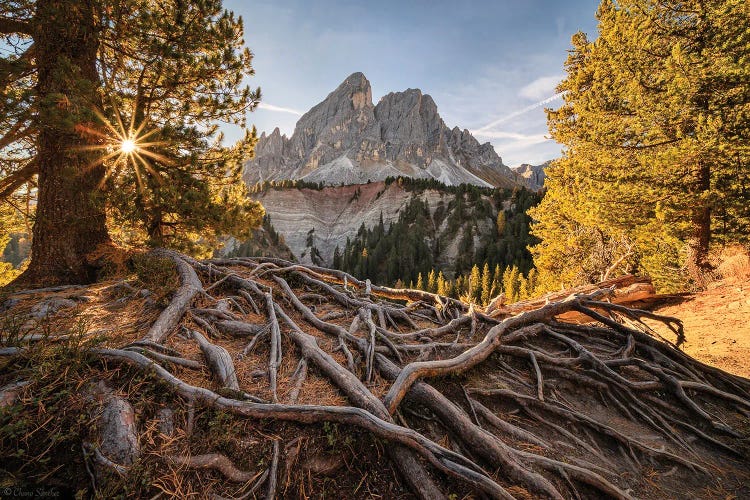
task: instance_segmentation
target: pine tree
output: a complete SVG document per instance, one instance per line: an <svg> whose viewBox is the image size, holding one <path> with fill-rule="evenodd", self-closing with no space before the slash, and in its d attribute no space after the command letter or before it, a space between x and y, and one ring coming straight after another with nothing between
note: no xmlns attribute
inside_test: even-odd
<svg viewBox="0 0 750 500"><path fill-rule="evenodd" d="M503 276L503 287L506 299L506 303L512 303L519 300L520 290L520 283L519 278L520 274L518 269L516 266L512 266L505 269Z"/></svg>
<svg viewBox="0 0 750 500"><path fill-rule="evenodd" d="M438 289L436 274L434 269L431 269L428 275L427 282L427 287L426 291L433 293L437 293L437 287Z"/></svg>
<svg viewBox="0 0 750 500"><path fill-rule="evenodd" d="M448 283L445 278L442 271L439 271L437 279L437 289L436 293L445 296L449 296L449 292Z"/></svg>
<svg viewBox="0 0 750 500"><path fill-rule="evenodd" d="M463 296L466 292L465 277L462 275L458 275L455 280L454 285L453 296L458 297Z"/></svg>
<svg viewBox="0 0 750 500"><path fill-rule="evenodd" d="M496 225L497 233L498 237L502 238L505 230L506 224L506 216L504 210L500 209L497 216L496 221Z"/></svg>
<svg viewBox="0 0 750 500"><path fill-rule="evenodd" d="M240 176L243 162L250 156L255 137L249 132L233 147L223 147L214 120L223 119L244 126L245 116L261 95L242 85L243 78L252 74L251 53L243 47L241 20L223 10L220 0L175 0L157 3L146 0L99 1L17 0L4 2L0 31L9 43L0 61L0 80L3 90L0 135L5 145L16 152L3 166L0 181L0 199L6 200L29 182L38 186L34 220L31 263L21 279L27 282L78 283L94 280L99 265L88 257L95 249L111 244L110 232L119 237L118 227L141 232L141 240L192 250L199 240L211 243L219 233L231 232L241 237L260 224L262 207L248 200ZM131 154L121 154L125 140L133 140Z"/></svg>
<svg viewBox="0 0 750 500"><path fill-rule="evenodd" d="M498 295L503 292L502 285L502 272L499 264L496 264L493 274L492 279L492 290L491 295L494 297Z"/></svg>
<svg viewBox="0 0 750 500"><path fill-rule="evenodd" d="M527 299L532 298L536 295L537 281L537 272L535 268L532 268L529 272L527 276L521 285L521 295L522 299Z"/></svg>
<svg viewBox="0 0 750 500"><path fill-rule="evenodd" d="M482 273L482 277L481 281L482 285L481 292L481 304L484 305L488 304L491 298L492 284L491 274L489 266L487 262L485 262Z"/></svg>
<svg viewBox="0 0 750 500"><path fill-rule="evenodd" d="M480 271L478 266L475 263L471 270L469 281L469 285L468 290L469 296L472 302L479 302L481 299L481 293L482 285Z"/></svg>
<svg viewBox="0 0 750 500"><path fill-rule="evenodd" d="M417 281L416 284L416 289L423 290L424 290L424 284L423 279L421 271L418 275Z"/></svg>
<svg viewBox="0 0 750 500"><path fill-rule="evenodd" d="M337 244L334 251L332 264L334 269L341 269L341 266L342 262L339 247Z"/></svg>
<svg viewBox="0 0 750 500"><path fill-rule="evenodd" d="M750 157L750 127L746 115L750 100L750 79L746 59L750 44L746 28L750 22L750 12L743 1L603 0L598 12L598 38L592 42L581 32L573 37L573 48L566 63L567 76L557 89L565 94L563 107L548 114L552 138L565 145L564 156L548 170L547 197L531 214L538 221L533 232L544 240L534 248L535 261L544 281L555 280L572 284L639 267L649 273L663 289L683 286L685 274L700 283L711 241L747 241L750 224L747 197L750 175L746 166Z"/></svg>

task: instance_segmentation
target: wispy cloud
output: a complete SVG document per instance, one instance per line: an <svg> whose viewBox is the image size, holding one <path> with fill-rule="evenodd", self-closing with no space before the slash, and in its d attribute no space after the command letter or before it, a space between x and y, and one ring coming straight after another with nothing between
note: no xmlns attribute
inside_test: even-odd
<svg viewBox="0 0 750 500"><path fill-rule="evenodd" d="M552 102L562 97L564 93L559 93L547 98L534 103L526 107L508 114L497 119L478 129L470 131L472 134L485 137L490 137L492 136L487 134L498 125Z"/></svg>
<svg viewBox="0 0 750 500"><path fill-rule="evenodd" d="M542 143L547 141L550 139L544 134L525 134L513 132L497 131L489 131L479 135L486 138L499 140L503 144L507 143L523 145L530 145Z"/></svg>
<svg viewBox="0 0 750 500"><path fill-rule="evenodd" d="M518 95L527 99L537 101L554 92L557 85L563 79L565 75L561 74L554 74L556 75L551 75L540 77L519 89Z"/></svg>
<svg viewBox="0 0 750 500"><path fill-rule="evenodd" d="M287 113L291 114L302 117L303 113L295 109L277 106L263 102L258 103L258 108L270 111L277 112Z"/></svg>

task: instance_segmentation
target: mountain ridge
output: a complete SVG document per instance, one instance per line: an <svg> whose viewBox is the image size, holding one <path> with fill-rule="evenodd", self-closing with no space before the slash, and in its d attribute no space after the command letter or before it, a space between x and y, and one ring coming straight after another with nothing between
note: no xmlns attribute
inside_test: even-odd
<svg viewBox="0 0 750 500"><path fill-rule="evenodd" d="M255 157L245 165L244 179L249 184L272 180L299 179L331 185L365 183L369 181L381 181L390 176L403 176L438 180L448 185L465 183L489 187L513 187L519 185L516 175L505 165L490 143L480 144L467 129L449 128L442 119L432 97L418 89L408 89L402 92L392 92L383 96L377 104L373 104L370 83L362 73L357 72L351 75L322 101L301 116L291 137L282 134L277 127L270 134L262 133L257 144Z"/></svg>

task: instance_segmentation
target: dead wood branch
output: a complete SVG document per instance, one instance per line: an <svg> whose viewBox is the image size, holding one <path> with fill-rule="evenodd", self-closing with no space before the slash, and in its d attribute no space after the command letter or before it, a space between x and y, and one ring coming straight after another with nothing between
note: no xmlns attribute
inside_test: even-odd
<svg viewBox="0 0 750 500"><path fill-rule="evenodd" d="M260 475L256 473L243 471L237 468L225 455L218 453L212 453L193 456L169 455L163 458L171 464L183 466L194 469L209 469L216 470L222 474L226 479L233 482L242 483L252 481Z"/></svg>
<svg viewBox="0 0 750 500"><path fill-rule="evenodd" d="M180 255L173 251L162 249L153 250L154 256L168 257L175 263L181 284L170 304L164 309L143 339L150 342L161 343L176 327L197 294L203 290L202 284L195 271Z"/></svg>

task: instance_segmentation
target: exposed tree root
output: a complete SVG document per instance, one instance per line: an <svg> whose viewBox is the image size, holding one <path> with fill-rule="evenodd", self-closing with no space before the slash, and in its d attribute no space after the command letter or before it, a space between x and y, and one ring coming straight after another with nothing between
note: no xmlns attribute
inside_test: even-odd
<svg viewBox="0 0 750 500"><path fill-rule="evenodd" d="M175 455L165 456L164 459L169 463L195 469L213 469L219 471L227 480L240 483L251 481L261 475L251 472L243 471L237 468L228 457L222 454L216 453L193 456L185 456Z"/></svg>
<svg viewBox="0 0 750 500"><path fill-rule="evenodd" d="M187 429L162 434L170 439L190 438L196 404L222 410L241 420L271 422L330 423L366 432L388 443L384 451L410 491L420 498L443 498L455 491L493 498L661 497L676 487L692 487L691 497L712 497L700 488L715 475L747 481L750 398L750 382L698 363L677 349L685 335L678 320L604 301L619 296L614 288L580 290L582 294L515 306L496 305L490 316L470 305L426 292L380 287L338 271L298 265L278 259L214 259L203 263L170 251L157 252L175 262L182 285L146 335L120 348L95 348L89 352L107 363L131 365L152 374L188 403ZM242 457L216 453L194 455L182 452L163 455L164 460L204 475L211 469L231 482L244 483L242 497L263 492L267 498L283 495L299 449L282 462L281 437L270 438L270 462L259 472L246 472L235 466ZM168 336L180 326L198 343L206 363L187 357L185 341ZM108 459L120 473L127 474L128 461L111 458L101 446L89 448L96 464ZM664 322L676 336L674 342L660 340L642 319ZM3 346L2 356L23 356L24 347ZM326 404L320 391L324 382L326 394L336 394L337 404ZM631 277L609 283L629 287L640 284ZM573 314L589 323L564 321ZM265 375L269 384L252 382Z"/></svg>

